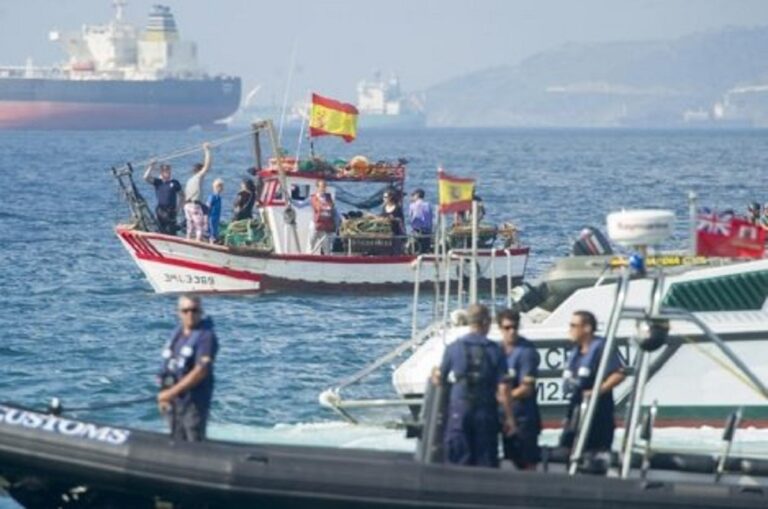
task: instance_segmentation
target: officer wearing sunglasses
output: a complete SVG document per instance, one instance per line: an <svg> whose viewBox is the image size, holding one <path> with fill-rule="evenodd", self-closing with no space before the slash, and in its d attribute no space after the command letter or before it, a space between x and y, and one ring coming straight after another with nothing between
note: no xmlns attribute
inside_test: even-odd
<svg viewBox="0 0 768 509"><path fill-rule="evenodd" d="M521 313L508 309L498 313L497 322L501 335L503 348L506 356L508 370L506 379L510 397L513 403L513 411L515 426L514 431L503 438L504 458L511 461L520 469L534 469L540 457L538 441L542 426L536 391L536 382L540 357L533 343L518 334Z"/></svg>
<svg viewBox="0 0 768 509"><path fill-rule="evenodd" d="M186 295L178 299L178 313L180 324L175 330L162 352L162 367L160 371L161 389L157 397L159 409L168 417L172 438L184 441L200 441L205 439L207 421L214 388L214 378L213 365L218 348L218 343L211 318L203 318L202 300L196 296Z"/></svg>

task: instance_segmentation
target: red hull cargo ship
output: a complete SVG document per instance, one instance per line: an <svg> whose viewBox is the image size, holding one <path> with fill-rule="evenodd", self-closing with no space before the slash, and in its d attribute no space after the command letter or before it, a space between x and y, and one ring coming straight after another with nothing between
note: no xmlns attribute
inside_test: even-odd
<svg viewBox="0 0 768 509"><path fill-rule="evenodd" d="M173 15L168 7L155 6L150 14L147 27L141 31L123 21L123 1L118 0L116 18L106 25L84 26L81 32L69 34L51 33L51 39L62 43L69 57L68 61L59 67L41 68L31 66L0 68L0 129L184 129L196 126L209 127L236 111L240 104L241 85L240 78L208 75L197 64L196 44L180 40Z"/></svg>

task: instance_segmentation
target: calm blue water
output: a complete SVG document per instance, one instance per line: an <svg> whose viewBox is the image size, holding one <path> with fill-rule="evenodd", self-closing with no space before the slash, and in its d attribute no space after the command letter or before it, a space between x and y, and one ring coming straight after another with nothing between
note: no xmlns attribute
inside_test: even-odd
<svg viewBox="0 0 768 509"><path fill-rule="evenodd" d="M155 295L111 232L115 222L128 216L108 169L112 165L164 153L220 135L209 133L17 133L1 132L0 137L0 219L2 304L0 308L0 399L41 407L54 395L71 406L135 397L153 392L159 350L174 324L174 298ZM351 145L324 139L315 143L317 151L330 157L364 154L373 159L404 157L410 161L408 188L423 186L434 199L436 167L480 179L478 190L492 219L514 221L523 227L523 241L532 247L532 274L539 272L555 257L565 254L576 231L587 224L604 225L604 214L622 207L663 207L675 209L681 218L687 214L686 192L695 189L706 206L744 208L749 201L768 201L768 138L765 132L439 130L408 133L367 134ZM271 430L269 437L288 441L321 429L315 440L333 442L322 422L336 419L317 405L317 392L385 351L410 332L410 295L365 297L350 295L264 295L260 296L207 298L204 305L216 322L221 343L213 421L238 436L246 430ZM252 160L246 139L215 149L213 174L226 180L227 201ZM101 412L98 420L156 428L163 426L154 407L150 404ZM381 372L362 392L387 394L389 372ZM195 157L175 161L177 177L185 177ZM288 150L295 151L296 135L289 135ZM676 245L684 244L682 224Z"/></svg>

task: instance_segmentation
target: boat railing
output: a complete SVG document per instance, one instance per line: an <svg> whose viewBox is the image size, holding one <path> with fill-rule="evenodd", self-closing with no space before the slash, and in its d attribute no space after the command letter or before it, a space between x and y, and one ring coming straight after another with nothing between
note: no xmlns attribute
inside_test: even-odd
<svg viewBox="0 0 768 509"><path fill-rule="evenodd" d="M14 78L19 79L60 77L65 74L61 69L54 67L44 67L30 66L0 66L0 78Z"/></svg>
<svg viewBox="0 0 768 509"><path fill-rule="evenodd" d="M332 410L351 423L358 423L357 419L350 414L349 410L356 409L378 407L387 407L418 406L422 404L422 399L385 398L375 399L345 399L341 396L343 390L362 381L373 373L386 366L400 357L413 351L438 332L442 324L436 322L426 328L356 372L342 379L329 388L321 392L318 399L321 405Z"/></svg>
<svg viewBox="0 0 768 509"><path fill-rule="evenodd" d="M626 304L632 273L646 271L643 266L629 264L622 269L622 274L617 284L614 300L607 327L606 340L594 382L594 387L600 387L606 377L609 360L615 351L619 323L623 320L632 320L643 326L632 340L636 341L639 352L633 368L635 377L628 399L627 419L625 425L624 439L619 452L621 460L621 476L625 478L629 476L635 444L635 437L640 419L645 387L648 378L651 352L666 344L670 321L689 322L696 326L705 338L711 341L738 370L749 385L763 397L768 399L768 387L703 320L688 310L662 306L664 291L664 276L661 269L657 269L648 307L631 307ZM577 473L584 456L585 448L593 422L599 397L588 397L580 421L574 446L570 454L569 471L571 475ZM721 455L721 472L730 448L730 444ZM726 441L731 442L732 436Z"/></svg>
<svg viewBox="0 0 768 509"><path fill-rule="evenodd" d="M414 351L432 337L440 334L445 342L450 318L449 307L453 301L458 309L463 309L465 301L464 265L475 258L470 250L456 249L448 251L446 255L424 254L418 255L413 262L414 276L411 329L410 338L356 372L321 392L318 399L321 405L335 412L349 422L357 423L358 419L351 414L349 410L368 408L397 407L418 407L423 403L423 398L395 398L345 399L342 394L343 390L361 382L373 373L386 366L406 354ZM434 293L434 301L432 319L426 327L420 327L419 318L423 283L422 272L426 263L435 264ZM480 249L475 253L480 256L487 256L494 262L498 256L505 256L507 260L506 270L507 302L511 299L512 279L512 258L514 254L513 249ZM497 279L495 271L495 262L490 263L490 293L495 303L497 293ZM451 299L452 284L447 272L455 267L457 278L455 297ZM446 298L443 301L443 291Z"/></svg>

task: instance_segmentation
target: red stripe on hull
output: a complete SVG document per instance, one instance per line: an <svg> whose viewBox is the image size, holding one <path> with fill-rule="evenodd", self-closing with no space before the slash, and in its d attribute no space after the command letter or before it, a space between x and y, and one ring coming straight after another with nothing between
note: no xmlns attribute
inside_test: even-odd
<svg viewBox="0 0 768 509"><path fill-rule="evenodd" d="M226 106L134 104L94 103L75 103L36 101L0 101L0 129L180 129L209 124L227 116L229 112Z"/></svg>
<svg viewBox="0 0 768 509"><path fill-rule="evenodd" d="M136 252L136 257L141 260L200 271L230 277L232 278L257 282L261 282L262 275L245 271L231 269L178 259L164 257L160 257L153 255L144 253Z"/></svg>
<svg viewBox="0 0 768 509"><path fill-rule="evenodd" d="M202 271L248 281L261 282L262 275L246 271L232 269L225 267L210 265L181 259L165 257L146 239L128 230L123 230L118 228L118 233L132 248L136 257L140 260Z"/></svg>
<svg viewBox="0 0 768 509"><path fill-rule="evenodd" d="M196 248L223 252L227 252L232 255L254 258L266 258L284 261L296 261L343 264L377 264L410 263L415 260L417 256L407 255L383 255L349 256L345 254L335 255L289 254L240 253L235 250L230 250L225 247L202 243L168 235L152 233L138 232L117 228L118 234L125 236L126 233L137 238L152 239L192 246ZM529 255L529 248L524 248L514 248L509 250L511 256ZM501 258L506 256L505 250L499 248L496 252L496 258ZM479 253L480 258L491 258L489 253ZM423 262L428 263L429 259Z"/></svg>

